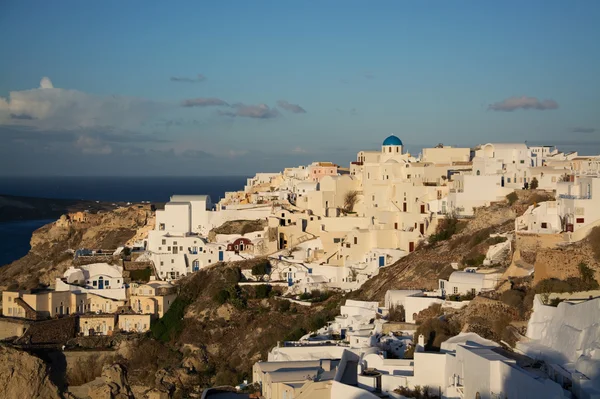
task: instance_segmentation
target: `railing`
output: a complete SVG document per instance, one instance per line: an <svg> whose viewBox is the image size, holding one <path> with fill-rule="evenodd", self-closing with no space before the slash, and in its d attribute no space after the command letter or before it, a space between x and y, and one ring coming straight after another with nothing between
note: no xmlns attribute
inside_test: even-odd
<svg viewBox="0 0 600 399"><path fill-rule="evenodd" d="M559 198L564 199L591 199L591 195L584 195L580 196L576 195L561 194L560 193Z"/></svg>

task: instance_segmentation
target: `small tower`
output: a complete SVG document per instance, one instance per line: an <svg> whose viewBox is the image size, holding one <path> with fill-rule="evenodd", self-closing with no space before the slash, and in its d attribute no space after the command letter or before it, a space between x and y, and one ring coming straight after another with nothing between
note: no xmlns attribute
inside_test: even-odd
<svg viewBox="0 0 600 399"><path fill-rule="evenodd" d="M398 155L403 153L403 142L398 137L394 135L390 135L383 141L382 148L382 153L386 155Z"/></svg>
<svg viewBox="0 0 600 399"><path fill-rule="evenodd" d="M403 152L403 143L396 135L391 135L384 140L382 144L381 162L385 162L391 159L395 159L397 161L402 158Z"/></svg>

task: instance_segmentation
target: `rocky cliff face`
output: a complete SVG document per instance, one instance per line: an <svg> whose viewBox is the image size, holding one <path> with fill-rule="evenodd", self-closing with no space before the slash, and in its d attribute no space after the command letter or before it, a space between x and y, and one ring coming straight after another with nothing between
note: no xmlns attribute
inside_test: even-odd
<svg viewBox="0 0 600 399"><path fill-rule="evenodd" d="M132 206L125 208L119 208L113 211L94 214L85 214L86 218L82 220L74 214L61 216L56 222L44 226L34 232L31 239L31 249L26 256L10 264L0 268L0 291L8 288L15 289L26 289L35 288L40 284L49 285L54 283L55 278L61 276L68 267L72 265L73 251L80 248L103 249L114 249L136 236L139 230L146 229L154 225L154 213L146 206Z"/></svg>
<svg viewBox="0 0 600 399"><path fill-rule="evenodd" d="M56 399L61 398L58 389L50 380L46 365L42 360L27 353L14 349L8 347L0 346L0 397L7 398Z"/></svg>

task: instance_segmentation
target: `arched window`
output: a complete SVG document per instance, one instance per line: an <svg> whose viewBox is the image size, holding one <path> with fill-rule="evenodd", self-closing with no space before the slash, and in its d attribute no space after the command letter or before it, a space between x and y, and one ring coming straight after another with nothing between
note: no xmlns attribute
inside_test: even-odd
<svg viewBox="0 0 600 399"><path fill-rule="evenodd" d="M480 170L477 170L476 175L479 176L480 174Z"/></svg>

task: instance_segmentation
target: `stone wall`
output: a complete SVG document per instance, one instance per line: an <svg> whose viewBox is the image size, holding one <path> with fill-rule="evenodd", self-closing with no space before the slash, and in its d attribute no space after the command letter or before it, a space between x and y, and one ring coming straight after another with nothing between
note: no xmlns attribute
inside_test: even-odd
<svg viewBox="0 0 600 399"><path fill-rule="evenodd" d="M15 319L5 318L0 318L0 340L2 340L11 337L20 337L29 327L32 323L31 321Z"/></svg>
<svg viewBox="0 0 600 399"><path fill-rule="evenodd" d="M386 323L382 325L382 330L383 334L387 334L395 332L406 331L416 331L417 326L416 324L400 322L389 322L391 323Z"/></svg>

